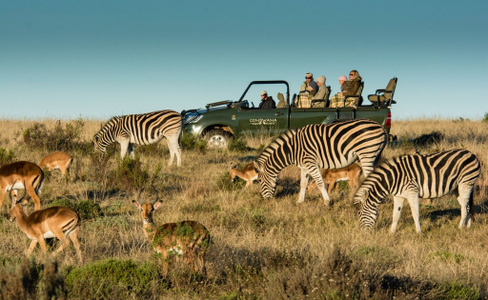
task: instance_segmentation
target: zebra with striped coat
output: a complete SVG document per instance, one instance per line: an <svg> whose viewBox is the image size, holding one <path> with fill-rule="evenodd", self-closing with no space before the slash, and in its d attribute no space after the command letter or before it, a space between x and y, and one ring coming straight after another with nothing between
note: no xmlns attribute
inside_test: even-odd
<svg viewBox="0 0 488 300"><path fill-rule="evenodd" d="M334 122L326 125L309 125L297 130L290 130L275 139L258 157L255 162L255 167L258 172L258 177L261 193L264 198L270 198L274 196L279 172L286 167L293 164L301 168L301 178L299 198L297 203L303 202L310 175L320 189L326 205L331 202L321 175L320 169L338 169L346 167L359 160L365 177L372 171L387 142L387 135L383 127L374 121L363 119Z"/></svg>
<svg viewBox="0 0 488 300"><path fill-rule="evenodd" d="M182 130L182 117L178 112L171 110L162 110L143 114L134 114L122 116L116 116L111 118L94 137L94 145L95 151L101 151L105 156L107 147L114 142L120 143L122 159L128 151L130 158L134 158L133 144L147 145L159 142L166 137L170 153L170 157L168 165L172 165L175 155L177 160L177 166L181 166L181 149L179 143Z"/></svg>
<svg viewBox="0 0 488 300"><path fill-rule="evenodd" d="M378 215L378 206L387 195L393 195L394 200L393 219L390 231L393 234L396 230L405 198L410 205L417 232L421 232L419 217L419 198L437 198L452 192L457 188L459 195L457 199L461 207L461 218L459 227L470 227L473 201L473 191L475 183L480 174L480 162L474 154L467 150L451 150L438 153L426 155L415 154L402 156L382 163L365 179L355 195L354 200L355 205L359 206L359 227L364 228L372 228L376 222Z"/></svg>

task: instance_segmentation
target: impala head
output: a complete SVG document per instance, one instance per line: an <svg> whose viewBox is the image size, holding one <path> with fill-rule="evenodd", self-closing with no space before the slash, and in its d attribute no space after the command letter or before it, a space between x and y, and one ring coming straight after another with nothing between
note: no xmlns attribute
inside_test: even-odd
<svg viewBox="0 0 488 300"><path fill-rule="evenodd" d="M23 212L22 206L21 204L26 194L25 190L23 194L19 199L19 195L18 190L14 190L13 188L10 188L9 195L12 200L12 206L9 219L12 223L16 218L18 214Z"/></svg>
<svg viewBox="0 0 488 300"><path fill-rule="evenodd" d="M137 200L133 200L132 202L141 212L141 216L144 224L149 224L153 223L153 212L160 207L161 207L162 203L159 199L157 191L156 192L156 198L153 202L147 203L142 203L140 199L140 196L143 190L144 189L141 189L138 195Z"/></svg>

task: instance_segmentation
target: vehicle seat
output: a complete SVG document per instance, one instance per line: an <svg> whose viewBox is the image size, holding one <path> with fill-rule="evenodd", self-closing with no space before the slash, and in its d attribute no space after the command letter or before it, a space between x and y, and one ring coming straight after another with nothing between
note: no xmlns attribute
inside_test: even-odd
<svg viewBox="0 0 488 300"><path fill-rule="evenodd" d="M329 99L331 92L331 88L330 86L326 86L327 90L326 94L325 99L320 99L312 100L311 103L311 107L314 108L321 108L328 107L329 105Z"/></svg>
<svg viewBox="0 0 488 300"><path fill-rule="evenodd" d="M276 107L277 109L284 108L286 107L286 103L284 99L284 95L280 92L278 92L277 97L279 101Z"/></svg>
<svg viewBox="0 0 488 300"><path fill-rule="evenodd" d="M391 104L395 104L396 102L393 98L396 87L397 81L398 80L395 76L394 78L390 79L385 89L377 89L375 93L375 94L368 95L368 99L377 107L382 106L390 106Z"/></svg>
<svg viewBox="0 0 488 300"><path fill-rule="evenodd" d="M361 95L364 88L364 83L365 82L361 81L359 88L356 94L357 95L349 95L344 97L344 107L351 107L356 108L362 104L363 100L362 96Z"/></svg>

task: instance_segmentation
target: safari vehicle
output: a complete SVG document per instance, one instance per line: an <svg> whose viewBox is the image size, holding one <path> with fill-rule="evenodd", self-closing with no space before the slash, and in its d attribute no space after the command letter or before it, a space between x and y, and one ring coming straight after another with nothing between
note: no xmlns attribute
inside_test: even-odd
<svg viewBox="0 0 488 300"><path fill-rule="evenodd" d="M207 140L209 148L225 148L233 137L242 134L255 134L267 132L271 134L278 134L287 130L299 128L309 124L327 124L338 119L351 119L364 118L374 120L383 126L389 134L391 123L391 104L396 103L393 99L397 78L392 78L385 89L377 90L375 94L368 96L369 104L363 104L361 95L363 83L358 95L349 97L357 97L358 108L349 107L333 108L328 107L328 99L319 101L313 100L310 107L305 108L297 107L298 97L294 94L290 103L290 90L288 82L282 80L268 81L254 81L250 83L238 101L228 100L206 104L205 108L186 110L182 111L184 131ZM277 105L276 109L259 109L250 99L260 101L260 92L264 89L268 90L268 96L276 95L269 92L276 92L278 100L274 99Z"/></svg>

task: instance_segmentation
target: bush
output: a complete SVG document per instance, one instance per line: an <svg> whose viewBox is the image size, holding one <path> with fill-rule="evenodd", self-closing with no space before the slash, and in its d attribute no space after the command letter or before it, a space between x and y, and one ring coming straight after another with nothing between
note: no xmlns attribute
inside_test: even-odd
<svg viewBox="0 0 488 300"><path fill-rule="evenodd" d="M484 122L488 122L488 113L485 113L484 117L482 121Z"/></svg>
<svg viewBox="0 0 488 300"><path fill-rule="evenodd" d="M183 133L180 140L180 144L183 150L196 150L202 152L200 153L205 153L206 148L207 144L207 141L203 139L196 138L193 134Z"/></svg>
<svg viewBox="0 0 488 300"><path fill-rule="evenodd" d="M152 295L151 286L160 288L163 282L156 265L151 263L137 263L131 260L122 260L109 259L98 261L70 271L66 277L66 288L68 292L68 297L89 299L116 299L139 298L151 298Z"/></svg>
<svg viewBox="0 0 488 300"><path fill-rule="evenodd" d="M235 138L231 140L228 146L228 150L232 151L243 152L248 150L247 143L247 141L241 138Z"/></svg>
<svg viewBox="0 0 488 300"><path fill-rule="evenodd" d="M59 206L64 206L69 208L77 212L81 219L93 219L104 215L99 204L95 203L93 199L84 200L78 201L71 201L65 198L61 198L53 201L49 203L48 207Z"/></svg>
<svg viewBox="0 0 488 300"><path fill-rule="evenodd" d="M125 157L113 173L111 177L113 178L112 182L114 182L120 189L125 190L139 190L144 187L146 183L149 179L149 172L147 168L143 168L143 164L138 156L136 156L134 160L129 157Z"/></svg>
<svg viewBox="0 0 488 300"><path fill-rule="evenodd" d="M11 163L14 161L15 157L15 153L11 150L7 150L3 148L0 148L0 166L1 166L5 164Z"/></svg>
<svg viewBox="0 0 488 300"><path fill-rule="evenodd" d="M36 123L31 127L23 131L23 139L27 146L31 148L46 149L49 151L69 151L75 149L83 149L87 148L87 144L81 142L80 137L83 130L84 122L82 118L66 124L64 129L59 119L53 129L49 129L42 123Z"/></svg>

